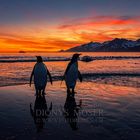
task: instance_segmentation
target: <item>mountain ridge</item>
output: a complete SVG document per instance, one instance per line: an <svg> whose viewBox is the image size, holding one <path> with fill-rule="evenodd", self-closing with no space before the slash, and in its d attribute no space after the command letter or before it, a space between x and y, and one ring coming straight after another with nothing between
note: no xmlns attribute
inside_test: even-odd
<svg viewBox="0 0 140 140"><path fill-rule="evenodd" d="M96 42L91 42L84 44L71 48L67 50L64 51L67 52L140 52L140 39L135 40L135 41L122 38L115 38L115 39L108 41L102 42L104 43Z"/></svg>

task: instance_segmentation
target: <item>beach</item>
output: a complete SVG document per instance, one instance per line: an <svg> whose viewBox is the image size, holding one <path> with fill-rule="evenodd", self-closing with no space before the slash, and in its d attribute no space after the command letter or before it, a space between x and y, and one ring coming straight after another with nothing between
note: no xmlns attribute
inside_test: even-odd
<svg viewBox="0 0 140 140"><path fill-rule="evenodd" d="M116 140L120 139L125 140L125 139L130 140L134 139L135 140L139 139L140 133L140 112L139 108L140 104L140 88L136 87L126 86L119 86L111 84L106 84L90 82L77 83L76 92L74 100L77 105L81 102L81 106L77 114L74 125L64 117L64 106L66 102L66 88L64 82L60 86L60 81L55 81L52 86L49 82L46 89L46 96L45 94L46 103L49 109L49 107L52 102L52 108L51 112L48 117L44 122L43 128L38 132L36 125L30 111L30 103L34 107L36 97L35 95L34 84L30 88L28 84L22 85L16 85L12 86L0 87L0 125L1 123L0 132L0 139L4 140L27 139L65 139L76 139L80 140L87 139Z"/></svg>
<svg viewBox="0 0 140 140"><path fill-rule="evenodd" d="M29 83L30 75L35 64L35 54L28 53L22 54L1 54L0 59L0 135L0 139L5 140L18 140L31 139L35 140L50 139L64 139L83 140L87 139L91 140L95 139L102 140L130 140L135 140L139 139L140 133L140 113L139 109L140 103L140 63L139 61L140 53L82 53L79 63L79 69L82 75L83 79L82 83L78 81L76 85L76 95L67 95L65 82L61 82L62 77L69 62L64 60L70 59L73 53L52 53L36 54L42 56L45 64L52 75L53 85L48 81L46 89L46 96L35 96L34 83L30 88ZM81 58L87 55L93 56L93 61L89 62L85 62L81 61Z"/></svg>

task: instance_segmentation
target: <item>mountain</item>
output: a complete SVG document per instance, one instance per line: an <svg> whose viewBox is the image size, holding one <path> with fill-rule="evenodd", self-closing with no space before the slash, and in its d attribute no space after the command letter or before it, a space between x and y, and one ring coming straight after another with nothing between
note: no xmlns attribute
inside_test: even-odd
<svg viewBox="0 0 140 140"><path fill-rule="evenodd" d="M121 38L116 38L110 41L106 41L102 43L96 42L89 42L89 43L74 47L67 50L65 51L68 52L140 52L140 39L139 39L135 41L125 39Z"/></svg>

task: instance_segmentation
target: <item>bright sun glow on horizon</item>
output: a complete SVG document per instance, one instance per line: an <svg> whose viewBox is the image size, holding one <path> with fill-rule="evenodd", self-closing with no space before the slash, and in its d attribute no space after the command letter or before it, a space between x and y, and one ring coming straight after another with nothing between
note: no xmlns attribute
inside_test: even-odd
<svg viewBox="0 0 140 140"><path fill-rule="evenodd" d="M138 8L139 2L135 0L132 2L126 0L122 1L118 0L119 1L112 2L108 0L100 2L96 0L90 1L81 0L73 1L55 1L35 0L34 3L27 1L23 1L13 0L13 3L9 3L8 1L3 1L0 6L0 17L1 15L0 24L0 52L17 52L21 51L34 52L38 51L41 52L48 52L55 51L64 50L86 43L93 41L94 42L102 42L114 39L115 38L124 38L134 40L140 39L140 17L138 13L139 7ZM120 8L120 2L123 5Z"/></svg>

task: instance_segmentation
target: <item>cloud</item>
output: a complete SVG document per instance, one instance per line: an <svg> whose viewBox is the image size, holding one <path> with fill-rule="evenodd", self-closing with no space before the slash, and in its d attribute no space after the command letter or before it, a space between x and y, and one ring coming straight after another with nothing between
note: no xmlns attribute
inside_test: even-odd
<svg viewBox="0 0 140 140"><path fill-rule="evenodd" d="M140 24L140 17L138 16L95 16L97 17L92 17L76 19L60 25L57 28L62 31L69 32L73 33L74 35L79 36L80 39L84 41L90 41L88 40L97 41L103 41L114 38L119 37L131 38L136 39L137 37L135 34L135 32L139 32L140 30L139 28Z"/></svg>
<svg viewBox="0 0 140 140"><path fill-rule="evenodd" d="M74 41L68 40L70 41L63 39L65 40L58 38L49 38L45 39L47 38L42 39L26 38L14 36L15 35L9 36L9 33L7 37L5 33L4 37L3 34L0 34L0 44L2 44L3 48L3 50L5 46L5 50L15 49L15 51L23 50L28 51L35 51L33 50L38 51L36 50L41 51L57 51L61 49L67 49L71 47L72 46L79 45L82 43L79 41Z"/></svg>
<svg viewBox="0 0 140 140"><path fill-rule="evenodd" d="M70 29L68 30L75 29L80 29L84 27L86 28L93 27L93 28L98 27L114 26L120 26L124 25L125 26L135 24L140 24L140 20L139 19L140 17L136 16L132 17L133 16L96 16L98 17L94 17L84 18L79 19L75 20L77 19L67 22L69 23L65 23L59 26L58 25L58 29Z"/></svg>
<svg viewBox="0 0 140 140"><path fill-rule="evenodd" d="M8 28L4 30L0 34L0 45L3 46L3 51L5 47L5 50L11 49L20 50L25 49L23 50L28 50L53 51L57 51L61 49L66 49L91 41L97 41L101 42L115 38L123 38L134 39L134 40L139 38L140 26L140 17L136 16L107 16L101 15L103 16L90 17L74 19L65 21L58 25L48 25L46 26L38 25L38 28L33 27L27 28L27 26L25 26L21 27L20 31L16 29L16 27L9 30Z"/></svg>

